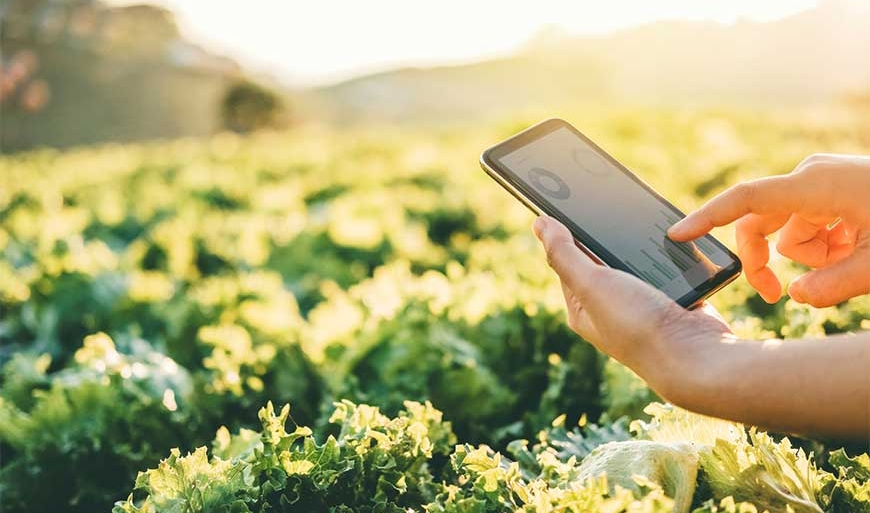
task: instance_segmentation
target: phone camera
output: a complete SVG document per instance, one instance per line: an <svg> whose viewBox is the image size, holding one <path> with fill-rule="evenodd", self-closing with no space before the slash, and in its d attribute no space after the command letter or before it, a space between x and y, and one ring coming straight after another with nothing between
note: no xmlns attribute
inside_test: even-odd
<svg viewBox="0 0 870 513"><path fill-rule="evenodd" d="M565 182L558 176L554 173L545 169L536 167L531 169L528 174L531 183L538 189L548 196L555 199L564 200L570 198L570 190Z"/></svg>

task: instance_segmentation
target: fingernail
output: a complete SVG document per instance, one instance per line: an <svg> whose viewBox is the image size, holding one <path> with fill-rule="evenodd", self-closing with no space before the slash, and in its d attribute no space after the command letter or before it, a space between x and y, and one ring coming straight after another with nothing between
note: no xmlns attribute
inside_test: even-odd
<svg viewBox="0 0 870 513"><path fill-rule="evenodd" d="M684 228L685 224L685 218L672 225L668 230L668 234L671 235L679 235L679 232Z"/></svg>
<svg viewBox="0 0 870 513"><path fill-rule="evenodd" d="M533 224L533 229L536 235L539 239L543 239L544 230L545 232L547 222L545 216L540 216L536 218Z"/></svg>

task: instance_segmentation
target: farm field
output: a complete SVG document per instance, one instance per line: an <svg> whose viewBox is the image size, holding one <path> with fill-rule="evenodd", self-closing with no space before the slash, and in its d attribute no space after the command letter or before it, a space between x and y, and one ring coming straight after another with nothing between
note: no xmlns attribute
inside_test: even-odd
<svg viewBox="0 0 870 513"><path fill-rule="evenodd" d="M0 159L0 512L482 512L525 511L870 512L870 458L867 445L790 437L700 417L664 404L632 373L579 339L565 325L561 292L531 231L532 215L477 168L480 149L540 119L529 116L475 129L357 128L348 131L305 126L294 131L24 153ZM741 179L789 171L810 152L870 153L870 117L834 111L753 112L579 109L564 116L685 210ZM789 301L767 306L741 279L712 299L739 336L788 338L870 328L870 297L817 311ZM773 264L786 275L796 270L778 260ZM730 245L731 233L717 232Z"/></svg>

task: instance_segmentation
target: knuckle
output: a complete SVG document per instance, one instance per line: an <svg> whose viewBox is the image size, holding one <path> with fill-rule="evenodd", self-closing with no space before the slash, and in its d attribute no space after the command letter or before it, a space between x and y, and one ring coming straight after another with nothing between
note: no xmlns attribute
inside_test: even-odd
<svg viewBox="0 0 870 513"><path fill-rule="evenodd" d="M802 208L810 208L822 211L829 214L839 214L839 209L843 208L842 199L843 186L848 187L848 181L837 162L828 159L815 162L801 170L799 174L795 176L796 183L795 192L803 198Z"/></svg>
<svg viewBox="0 0 870 513"><path fill-rule="evenodd" d="M738 219L735 223L735 230L742 235L750 233L752 229L754 220L751 216L745 216Z"/></svg>
<svg viewBox="0 0 870 513"><path fill-rule="evenodd" d="M822 177L829 174L832 170L832 166L828 163L816 163L818 164L813 164L803 169L800 176L804 179L810 179L810 180Z"/></svg>
<svg viewBox="0 0 870 513"><path fill-rule="evenodd" d="M734 189L734 193L741 202L748 205L751 205L755 198L757 190L757 184L752 181L747 182L742 182L736 185Z"/></svg>
<svg viewBox="0 0 870 513"><path fill-rule="evenodd" d="M793 174L798 175L802 178L812 178L829 173L834 166L830 156L825 154L813 154L802 161L796 168Z"/></svg>
<svg viewBox="0 0 870 513"><path fill-rule="evenodd" d="M830 155L822 153L814 153L801 160L792 173L805 173L810 170L826 164L830 161Z"/></svg>

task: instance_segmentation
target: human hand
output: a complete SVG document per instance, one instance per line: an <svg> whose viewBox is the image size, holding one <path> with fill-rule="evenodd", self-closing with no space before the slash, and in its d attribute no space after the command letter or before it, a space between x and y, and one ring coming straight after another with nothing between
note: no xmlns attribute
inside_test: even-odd
<svg viewBox="0 0 870 513"><path fill-rule="evenodd" d="M870 157L826 154L817 154L802 161L792 173L741 183L721 193L671 228L667 234L675 241L689 241L704 235L713 228L735 222L737 249L748 281L768 303L776 302L782 295L782 285L768 265L770 256L767 236L779 232L776 250L782 255L813 269L794 279L788 287L788 293L796 301L818 307L830 306L870 291Z"/></svg>
<svg viewBox="0 0 870 513"><path fill-rule="evenodd" d="M541 216L535 221L534 232L543 244L549 264L559 276L567 306L568 320L570 328L599 349L625 364L646 380L660 395L671 399L674 388L682 385L674 379L698 371L692 363L710 346L709 342L718 342L731 331L713 307L707 305L695 310L686 310L666 295L633 275L596 264L577 247L568 229L552 218Z"/></svg>

